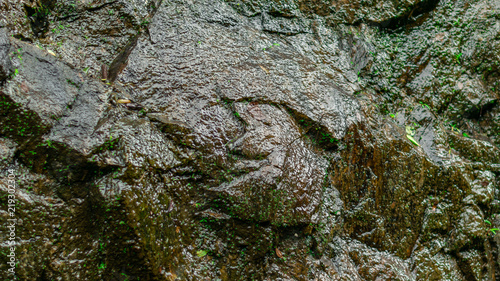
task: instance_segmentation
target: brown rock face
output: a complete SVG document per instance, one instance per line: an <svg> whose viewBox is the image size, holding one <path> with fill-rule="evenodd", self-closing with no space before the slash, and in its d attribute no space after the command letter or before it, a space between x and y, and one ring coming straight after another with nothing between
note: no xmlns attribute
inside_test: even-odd
<svg viewBox="0 0 500 281"><path fill-rule="evenodd" d="M6 280L437 280L500 280L499 256L500 200L499 195L500 149L499 67L500 63L500 5L495 1L415 1L246 0L82 1L0 1L0 215L5 219L16 217L14 237L6 223L0 235L0 277ZM9 271L10 252L15 252L16 266Z"/></svg>

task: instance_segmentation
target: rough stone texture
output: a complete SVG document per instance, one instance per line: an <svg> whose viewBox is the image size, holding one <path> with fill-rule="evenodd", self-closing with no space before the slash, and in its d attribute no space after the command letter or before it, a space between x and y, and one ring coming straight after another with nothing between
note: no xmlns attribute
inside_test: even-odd
<svg viewBox="0 0 500 281"><path fill-rule="evenodd" d="M9 30L9 34L21 40L30 42L35 45L50 52L72 66L82 70L91 77L99 78L108 78L110 73L115 75L121 63L119 54L127 50L127 46L133 45L137 35L143 32L160 1L156 0L137 1L124 1L94 0L84 1L34 0L7 1L1 0L0 5L0 27L5 26Z"/></svg>
<svg viewBox="0 0 500 281"><path fill-rule="evenodd" d="M13 70L12 68L12 64L9 58L10 44L9 40L5 31L5 29L1 28L0 29L0 82L1 82L8 78L11 74Z"/></svg>
<svg viewBox="0 0 500 281"><path fill-rule="evenodd" d="M362 1L358 0L352 1L310 0L224 0L240 13L248 17L262 15L262 22L270 22L278 28L272 31L293 34L285 25L300 22L304 22L299 18L304 15L310 16L315 15L325 17L329 22L351 24L368 23L382 26L383 27L393 27L405 24L409 21L413 21L423 13L433 9L437 5L437 1L414 0L400 1ZM278 18L269 19L267 15Z"/></svg>
<svg viewBox="0 0 500 281"><path fill-rule="evenodd" d="M499 104L500 4L493 0L461 1L285 1L263 0L114 1L0 0L0 216L8 219L7 170L16 171L16 231L17 279L7 275L7 224L3 224L0 241L0 278L6 280L481 280L500 280L499 253L500 229L500 109Z"/></svg>

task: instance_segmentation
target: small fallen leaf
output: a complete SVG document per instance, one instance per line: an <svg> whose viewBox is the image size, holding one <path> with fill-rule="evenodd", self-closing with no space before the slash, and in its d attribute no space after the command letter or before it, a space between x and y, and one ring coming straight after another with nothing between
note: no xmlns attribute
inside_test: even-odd
<svg viewBox="0 0 500 281"><path fill-rule="evenodd" d="M47 48L47 52L52 55L55 56L57 55L52 51L48 49Z"/></svg>
<svg viewBox="0 0 500 281"><path fill-rule="evenodd" d="M198 250L200 251L196 251L198 252L196 253L198 257L201 257L199 258L206 256L208 252L204 250Z"/></svg>
<svg viewBox="0 0 500 281"><path fill-rule="evenodd" d="M118 98L117 103L122 104L126 104L131 103L131 101L127 99L119 99Z"/></svg>
<svg viewBox="0 0 500 281"><path fill-rule="evenodd" d="M177 226L175 231L177 232L175 233L180 233L180 228L181 227Z"/></svg>
<svg viewBox="0 0 500 281"><path fill-rule="evenodd" d="M265 71L268 75L270 72L270 71L261 65L259 65L263 71Z"/></svg>
<svg viewBox="0 0 500 281"><path fill-rule="evenodd" d="M276 254L279 258L283 258L283 254L281 252L277 247L275 250Z"/></svg>
<svg viewBox="0 0 500 281"><path fill-rule="evenodd" d="M407 134L407 138L413 143L418 146L420 146L418 143L412 136L408 135Z"/></svg>

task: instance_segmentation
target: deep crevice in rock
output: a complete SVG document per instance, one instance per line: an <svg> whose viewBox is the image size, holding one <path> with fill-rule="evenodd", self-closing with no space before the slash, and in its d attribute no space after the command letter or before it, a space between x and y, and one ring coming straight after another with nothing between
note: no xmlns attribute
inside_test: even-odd
<svg viewBox="0 0 500 281"><path fill-rule="evenodd" d="M475 106L465 113L464 117L470 119L474 119L478 120L479 119L493 109L498 105L499 100L493 100L481 106Z"/></svg>
<svg viewBox="0 0 500 281"><path fill-rule="evenodd" d="M27 18L29 19L32 31L35 37L39 38L43 38L48 31L49 25L49 17L53 8L55 7L55 0L43 0L38 3L33 7L24 4L24 8L26 13Z"/></svg>
<svg viewBox="0 0 500 281"><path fill-rule="evenodd" d="M340 144L340 140L332 136L325 127L318 122L311 119L305 115L287 106L284 106L290 114L293 119L298 126L302 129L301 133L302 137L306 136L310 139L312 144L326 151L332 152L337 150Z"/></svg>
<svg viewBox="0 0 500 281"><path fill-rule="evenodd" d="M108 75L108 79L110 82L114 82L119 74L126 66L128 62L128 58L131 53L134 49L137 44L138 39L140 35L136 35L135 37L130 40L130 41L116 57L113 61L109 66Z"/></svg>
<svg viewBox="0 0 500 281"><path fill-rule="evenodd" d="M425 14L432 12L439 4L440 0L425 0L420 2L411 8L409 11L398 17L389 19L381 22L368 22L370 25L385 29L393 30L409 25L414 25L420 22L425 18Z"/></svg>

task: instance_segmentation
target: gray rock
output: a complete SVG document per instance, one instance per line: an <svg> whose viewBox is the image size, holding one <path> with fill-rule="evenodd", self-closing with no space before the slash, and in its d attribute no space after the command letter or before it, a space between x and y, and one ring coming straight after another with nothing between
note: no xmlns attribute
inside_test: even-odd
<svg viewBox="0 0 500 281"><path fill-rule="evenodd" d="M10 42L7 34L5 29L4 28L0 28L0 82L10 77L13 71L14 71L13 66L10 60Z"/></svg>

